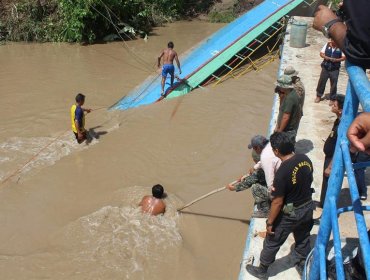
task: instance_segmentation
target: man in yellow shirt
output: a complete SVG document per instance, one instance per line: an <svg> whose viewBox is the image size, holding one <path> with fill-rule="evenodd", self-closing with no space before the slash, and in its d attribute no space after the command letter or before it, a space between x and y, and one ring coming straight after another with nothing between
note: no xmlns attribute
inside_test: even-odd
<svg viewBox="0 0 370 280"><path fill-rule="evenodd" d="M75 101L76 99L76 104L72 105L70 112L71 114L71 120L72 130L75 135L76 139L79 144L83 142L83 141L87 139L87 132L84 126L85 126L85 116L84 112L89 113L91 112L91 109L87 109L83 108L82 107L85 101L85 96L80 93L76 95Z"/></svg>

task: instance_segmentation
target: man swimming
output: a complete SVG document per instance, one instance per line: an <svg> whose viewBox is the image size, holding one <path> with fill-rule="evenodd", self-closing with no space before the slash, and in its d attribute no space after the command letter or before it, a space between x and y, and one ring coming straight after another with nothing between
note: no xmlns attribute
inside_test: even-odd
<svg viewBox="0 0 370 280"><path fill-rule="evenodd" d="M165 96L165 89L164 91L165 81L168 73L171 77L171 87L173 86L174 76L174 71L175 69L173 64L173 60L176 60L177 65L179 70L179 74L181 74L181 69L180 64L177 53L173 50L174 46L173 42L170 41L168 44L168 48L163 50L158 58L158 68L160 67L162 56L163 58L162 76L161 85L162 87L161 96Z"/></svg>
<svg viewBox="0 0 370 280"><path fill-rule="evenodd" d="M144 196L139 204L140 207L141 205L142 212L147 213L151 215L157 215L162 214L165 212L166 206L163 200L164 189L162 185L157 184L152 187L152 196Z"/></svg>

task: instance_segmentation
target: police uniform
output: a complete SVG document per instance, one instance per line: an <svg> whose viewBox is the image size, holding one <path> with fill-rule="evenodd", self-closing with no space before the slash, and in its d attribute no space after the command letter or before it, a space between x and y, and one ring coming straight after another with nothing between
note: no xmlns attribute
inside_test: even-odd
<svg viewBox="0 0 370 280"><path fill-rule="evenodd" d="M311 250L309 237L313 224L313 205L311 184L313 180L313 169L311 160L305 154L296 154L289 159L282 162L280 167L275 174L274 184L275 190L270 194L274 197L284 197L284 206L279 214L273 223L272 227L273 235L267 235L264 241L263 249L260 256L260 263L266 267L274 262L277 253L291 232L295 240L295 246L294 250L296 257L300 260L304 260Z"/></svg>

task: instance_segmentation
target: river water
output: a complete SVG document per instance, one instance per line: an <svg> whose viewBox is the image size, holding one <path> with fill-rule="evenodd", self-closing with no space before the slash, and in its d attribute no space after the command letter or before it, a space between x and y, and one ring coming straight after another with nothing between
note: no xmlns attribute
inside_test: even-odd
<svg viewBox="0 0 370 280"><path fill-rule="evenodd" d="M157 28L147 41L142 40L85 46L66 44L8 44L0 46L0 98L0 161L0 271L3 279L236 279L247 233L253 200L249 191L238 193L224 191L195 204L181 214L176 213L176 208L239 177L252 165L251 156L246 146L253 133L266 134L270 116L277 62L271 64L262 71L248 74L239 79L229 80L216 87L211 86L187 95L155 104L126 111L109 111L105 109L125 95L155 70L156 57L169 40L173 40L177 51L181 54L223 26L199 21L184 21ZM90 144L77 145L70 130L69 110L78 91L87 95L85 107L97 109L86 117L86 126L94 137ZM143 216L136 206L142 196L150 193L152 184L161 183L168 194L166 215L159 217Z"/></svg>

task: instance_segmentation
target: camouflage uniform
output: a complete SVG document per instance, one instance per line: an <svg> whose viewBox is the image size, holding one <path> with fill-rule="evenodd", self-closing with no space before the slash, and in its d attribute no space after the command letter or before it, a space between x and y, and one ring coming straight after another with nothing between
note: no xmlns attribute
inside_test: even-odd
<svg viewBox="0 0 370 280"><path fill-rule="evenodd" d="M269 208L269 196L267 186L265 179L264 171L262 169L258 169L249 176L245 178L240 182L236 184L235 183L235 188L236 192L245 190L251 188L251 191L256 203L259 207L257 208Z"/></svg>

